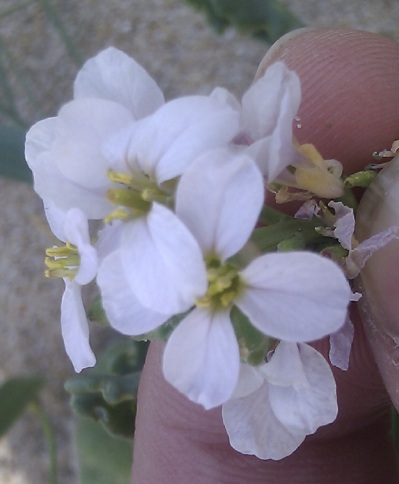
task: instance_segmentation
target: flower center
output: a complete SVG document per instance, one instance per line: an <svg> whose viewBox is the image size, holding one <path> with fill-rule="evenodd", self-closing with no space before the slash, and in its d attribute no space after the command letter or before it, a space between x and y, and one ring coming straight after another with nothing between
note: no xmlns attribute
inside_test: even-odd
<svg viewBox="0 0 399 484"><path fill-rule="evenodd" d="M58 278L68 278L72 281L79 270L80 258L77 247L66 242L66 245L61 247L54 247L46 249L46 256L45 263L48 268L45 272L45 277Z"/></svg>
<svg viewBox="0 0 399 484"><path fill-rule="evenodd" d="M196 306L198 307L210 309L214 311L221 310L225 310L230 307L243 289L243 283L237 270L231 263L223 263L216 257L213 255L205 258L207 270L208 288L206 293L203 297L196 300Z"/></svg>
<svg viewBox="0 0 399 484"><path fill-rule="evenodd" d="M128 174L109 169L107 173L108 179L112 182L122 186L119 188L112 188L108 189L107 198L111 203L117 207L103 220L107 223L115 219L126 220L139 217L149 212L152 202L156 202L168 206L172 205L175 185L174 181L167 182L160 187L151 177L143 173Z"/></svg>

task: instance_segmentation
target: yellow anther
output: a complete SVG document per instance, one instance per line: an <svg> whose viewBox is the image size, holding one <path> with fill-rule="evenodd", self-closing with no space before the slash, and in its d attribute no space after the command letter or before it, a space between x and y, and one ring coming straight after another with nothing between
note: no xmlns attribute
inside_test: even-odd
<svg viewBox="0 0 399 484"><path fill-rule="evenodd" d="M108 179L112 182L122 184L127 186L131 186L133 183L133 178L132 176L122 172L118 172L112 169L108 169L107 174Z"/></svg>

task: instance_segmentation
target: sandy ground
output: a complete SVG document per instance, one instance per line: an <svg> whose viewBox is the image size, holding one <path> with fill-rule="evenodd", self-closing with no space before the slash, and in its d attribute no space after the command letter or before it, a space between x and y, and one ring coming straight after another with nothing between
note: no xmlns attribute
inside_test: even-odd
<svg viewBox="0 0 399 484"><path fill-rule="evenodd" d="M242 37L232 30L219 37L209 28L203 17L178 0L110 0L103 2L92 0L53 0L62 21L78 47L82 58L86 59L108 45L116 46L133 56L153 75L168 98L191 93L208 93L217 85L223 85L240 96L249 85L267 46L258 41ZM47 384L41 398L47 412L56 429L59 454L60 484L78 483L78 478L73 443L73 420L68 405L68 397L63 388L64 381L74 372L64 352L59 327L59 303L63 284L43 278L43 249L52 243L43 221L41 202L28 185L0 178L0 324L2 336L0 340L0 379L20 375L39 374L45 376ZM68 55L58 33L44 12L44 1L37 1L28 7L0 19L0 40L21 72L9 69L10 79L16 93L16 104L29 124L56 113L60 105L70 99L72 83L78 68ZM351 27L386 33L398 39L399 2L394 0L377 2L370 0L284 0L306 25L328 27ZM48 481L46 445L35 416L28 412L0 443L0 484L42 484ZM0 13L17 5L16 0L0 0ZM28 99L21 84L22 79L36 96L36 103Z"/></svg>

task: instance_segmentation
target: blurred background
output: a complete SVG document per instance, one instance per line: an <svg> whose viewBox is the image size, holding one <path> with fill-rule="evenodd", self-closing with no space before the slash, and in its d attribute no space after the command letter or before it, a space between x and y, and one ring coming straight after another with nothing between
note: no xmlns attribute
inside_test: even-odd
<svg viewBox="0 0 399 484"><path fill-rule="evenodd" d="M79 461L75 443L76 428L64 382L73 375L73 369L64 351L59 324L59 307L63 286L62 281L46 280L43 275L43 250L53 243L44 220L41 201L33 192L26 169L21 162L24 134L30 125L43 118L56 115L60 106L71 99L73 79L84 61L106 47L112 45L121 49L141 63L156 80L168 99L192 93L208 93L218 85L225 86L239 96L249 87L258 65L274 39L297 26L356 28L381 33L399 40L399 0L274 0L109 0L101 2L94 0L0 0L0 332L0 384L14 377L41 377L45 383L35 396L40 402L40 413L30 404L0 441L0 484L42 484L50 481L48 443L40 421L41 410L46 415L45 426L53 428L57 449L58 483L79 483ZM106 329L93 328L93 345L100 350L110 335Z"/></svg>

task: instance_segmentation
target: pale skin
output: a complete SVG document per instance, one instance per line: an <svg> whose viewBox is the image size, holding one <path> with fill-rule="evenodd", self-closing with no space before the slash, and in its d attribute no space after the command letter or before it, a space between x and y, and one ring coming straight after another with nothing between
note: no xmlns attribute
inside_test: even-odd
<svg viewBox="0 0 399 484"><path fill-rule="evenodd" d="M392 365L397 350L393 341L386 338L379 320L371 339L370 327L361 322L357 309L352 309L352 320L355 325L355 338L348 372L333 369L337 384L339 415L334 423L318 430L292 455L280 461L265 461L238 453L231 448L221 420L220 408L208 411L190 402L163 380L161 365L162 343L151 344L140 386L132 483L137 484L222 484L226 483L309 484L316 483L347 484L391 484L399 482L399 467L390 436L390 393L399 408L399 374ZM336 158L344 164L346 174L357 171L372 161L371 152L390 147L393 140L399 138L399 44L375 34L354 31L302 30L284 38L271 49L261 64L259 74L273 61L282 60L300 76L302 88L302 101L299 113L301 128L295 128L295 135L301 143L313 142L325 158ZM314 346L325 356L328 352L328 340L322 340ZM399 297L391 303L399 306ZM399 334L399 315L396 326Z"/></svg>

